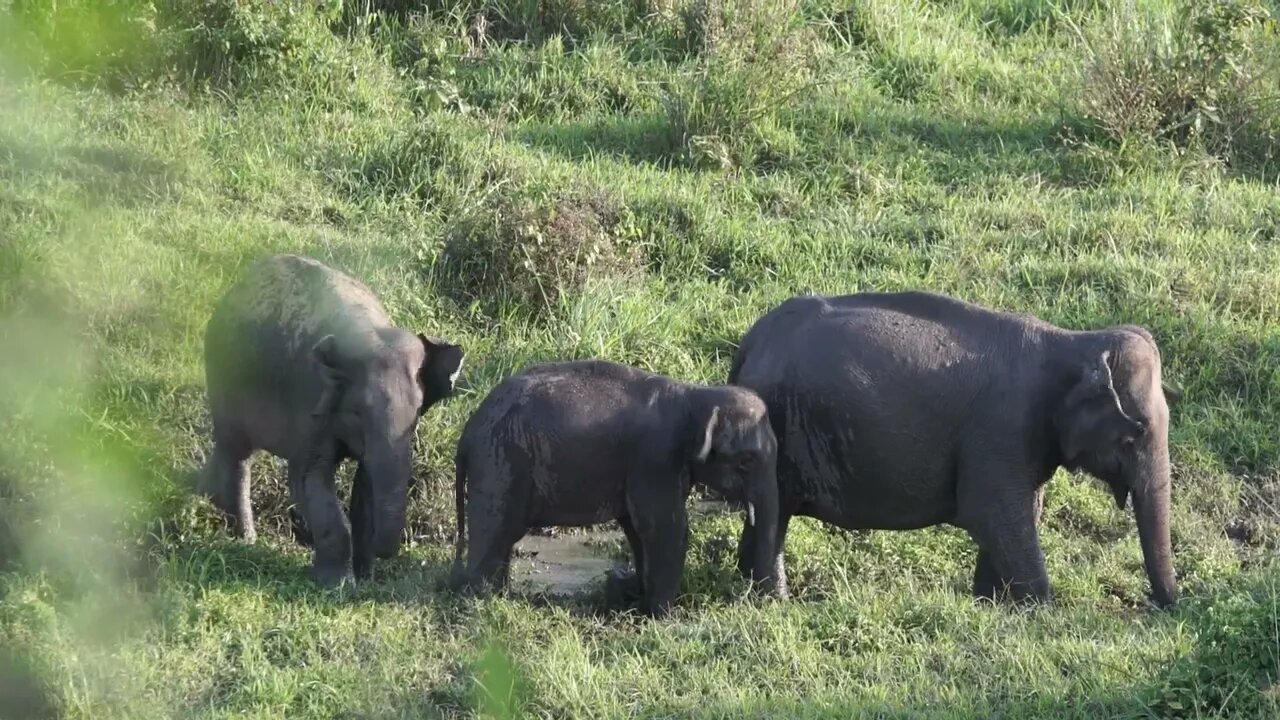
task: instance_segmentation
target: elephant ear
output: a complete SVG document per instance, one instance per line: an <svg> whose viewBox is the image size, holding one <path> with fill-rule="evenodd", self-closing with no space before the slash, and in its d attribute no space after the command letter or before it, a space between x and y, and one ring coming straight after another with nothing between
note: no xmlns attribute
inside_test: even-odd
<svg viewBox="0 0 1280 720"><path fill-rule="evenodd" d="M1109 362L1110 352L1105 350L1096 360L1085 364L1080 379L1067 395L1059 422L1061 451L1068 466L1076 468L1088 465L1087 458L1110 448L1128 438L1135 438L1143 432L1143 426L1129 417L1123 408L1115 388Z"/></svg>
<svg viewBox="0 0 1280 720"><path fill-rule="evenodd" d="M439 338L418 334L425 350L423 364L420 370L420 379L425 391L424 408L437 401L451 395L454 390L465 359L465 351L460 346Z"/></svg>
<svg viewBox="0 0 1280 720"><path fill-rule="evenodd" d="M321 338L313 347L311 351L312 356L321 370L324 382L320 396L311 414L316 417L327 415L332 412L336 405L344 379L342 364L337 341L334 335L330 334Z"/></svg>

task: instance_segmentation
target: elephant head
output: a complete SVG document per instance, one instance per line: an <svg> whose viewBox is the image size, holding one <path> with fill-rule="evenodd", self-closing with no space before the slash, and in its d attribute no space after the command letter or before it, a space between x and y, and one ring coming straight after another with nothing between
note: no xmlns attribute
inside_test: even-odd
<svg viewBox="0 0 1280 720"><path fill-rule="evenodd" d="M738 387L700 388L694 392L689 415L692 442L691 480L717 491L732 501L745 503L748 522L756 528L756 557L752 559L755 578L771 577L774 561L778 517L777 444L764 403L754 392Z"/></svg>
<svg viewBox="0 0 1280 720"><path fill-rule="evenodd" d="M1091 346L1078 368L1078 376L1064 398L1057 415L1057 431L1064 466L1072 470L1082 470L1102 480L1111 489L1120 510L1131 497L1153 601L1163 607L1173 604L1177 597L1169 524L1171 476L1168 442L1169 413L1168 402L1177 396L1162 386L1160 353L1152 337L1143 329L1126 327L1103 332L1104 342Z"/></svg>
<svg viewBox="0 0 1280 720"><path fill-rule="evenodd" d="M406 518L407 493L411 477L412 445L418 420L429 407L451 395L464 358L462 347L439 339L394 328L378 329L376 337L342 341L329 334L314 346L313 354L324 370L325 386L314 414L324 419L316 424L317 431L332 436L358 461L370 481L373 510L373 548L378 557L391 557L398 551Z"/></svg>

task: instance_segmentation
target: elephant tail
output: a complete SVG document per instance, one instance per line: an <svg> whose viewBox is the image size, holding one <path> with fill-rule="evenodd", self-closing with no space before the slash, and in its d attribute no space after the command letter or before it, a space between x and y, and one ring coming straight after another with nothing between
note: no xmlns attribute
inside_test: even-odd
<svg viewBox="0 0 1280 720"><path fill-rule="evenodd" d="M454 570L455 579L462 579L464 567L464 556L466 541L466 501L467 497L466 488L465 449L464 443L459 443L455 456L455 507L457 528L456 532Z"/></svg>
<svg viewBox="0 0 1280 720"><path fill-rule="evenodd" d="M749 331L742 339L732 358L730 369L727 380L727 383L732 385L737 384L743 367L746 361L751 339L751 335Z"/></svg>

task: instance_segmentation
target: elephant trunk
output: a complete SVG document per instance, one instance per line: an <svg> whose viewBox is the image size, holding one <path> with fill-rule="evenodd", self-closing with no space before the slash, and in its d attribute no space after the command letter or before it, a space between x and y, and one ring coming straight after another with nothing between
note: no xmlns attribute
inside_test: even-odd
<svg viewBox="0 0 1280 720"><path fill-rule="evenodd" d="M406 521L406 511L409 479L411 472L411 454L408 448L389 443L377 449L366 457L365 461L370 467L369 479L372 485L370 496L372 500L373 538L372 546L377 558L390 558L398 554Z"/></svg>
<svg viewBox="0 0 1280 720"><path fill-rule="evenodd" d="M754 556L750 559L753 578L765 592L772 592L778 579L775 575L777 552L777 535L779 516L779 505L776 469L771 464L755 474L748 486L746 496L749 522L754 527Z"/></svg>
<svg viewBox="0 0 1280 720"><path fill-rule="evenodd" d="M1173 564L1169 522L1170 500L1170 466L1167 447L1161 447L1155 452L1151 464L1137 475L1131 485L1133 507L1142 549L1146 571L1152 587L1152 597L1155 603L1163 608L1174 604L1177 599L1177 587Z"/></svg>

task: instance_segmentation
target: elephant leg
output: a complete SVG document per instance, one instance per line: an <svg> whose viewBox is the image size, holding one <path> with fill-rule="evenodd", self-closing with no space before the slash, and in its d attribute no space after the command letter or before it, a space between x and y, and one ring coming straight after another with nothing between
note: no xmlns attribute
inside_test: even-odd
<svg viewBox="0 0 1280 720"><path fill-rule="evenodd" d="M1008 584L1006 580L1002 579L996 569L995 563L991 552L980 548L975 568L973 582L973 594L975 598L995 601L1004 590ZM1044 492L1043 484L1036 491L1032 500L1032 515L1033 525L1038 528L1042 517Z"/></svg>
<svg viewBox="0 0 1280 720"><path fill-rule="evenodd" d="M371 578L374 558L373 540L374 536L374 519L371 480L362 462L357 468L353 481L350 505L350 517L352 529L353 556L352 561L354 575L359 582Z"/></svg>
<svg viewBox="0 0 1280 720"><path fill-rule="evenodd" d="M250 498L250 463L251 449L246 442L230 433L215 426L215 443L203 480L203 491L230 522L236 535L247 542L252 543L256 541L256 529Z"/></svg>
<svg viewBox="0 0 1280 720"><path fill-rule="evenodd" d="M305 518L299 506L296 503L288 508L288 513L292 535L295 541L300 545L306 547L312 547L312 539L310 531L306 524Z"/></svg>
<svg viewBox="0 0 1280 720"><path fill-rule="evenodd" d="M463 581L464 590L504 592L509 586L511 557L515 545L524 533L506 532L504 528L496 531L478 533L472 530L469 544L467 566Z"/></svg>
<svg viewBox="0 0 1280 720"><path fill-rule="evenodd" d="M348 519L337 496L334 477L336 469L335 463L327 459L300 459L289 461L289 480L295 503L301 510L312 539L313 561L312 575L318 584L326 588L335 588L354 581L352 566L352 541Z"/></svg>
<svg viewBox="0 0 1280 720"><path fill-rule="evenodd" d="M606 578L606 604L610 606L624 606L634 604L644 596L643 578L644 568L644 551L643 544L629 516L621 516L618 521L626 537L633 556L634 571L611 571Z"/></svg>
<svg viewBox="0 0 1280 720"><path fill-rule="evenodd" d="M980 549L979 561L975 570L975 594L980 590L1001 596L1008 594L1016 603L1027 600L1048 601L1051 595L1048 577L1036 527L1038 486L1032 481L1033 473L1013 461L995 461L989 447L984 446L978 454L980 459L962 463L957 495L957 525L967 530Z"/></svg>
<svg viewBox="0 0 1280 720"><path fill-rule="evenodd" d="M999 577L990 552L980 549L978 555L973 581L973 595L977 598L995 601L999 591L1003 589L1004 584Z"/></svg>
<svg viewBox="0 0 1280 720"><path fill-rule="evenodd" d="M784 511L779 514L776 539L776 552L773 569L773 576L758 581L765 592L775 597L786 599L789 595L784 556L785 540L792 514ZM758 582L752 575L752 560L755 556L756 532L754 526L744 520L744 526L738 548L738 569L741 576L749 582Z"/></svg>
<svg viewBox="0 0 1280 720"><path fill-rule="evenodd" d="M688 526L684 499L673 481L668 486L656 488L651 486L629 494L630 515L642 547L643 563L642 581L644 592L642 607L645 614L657 618L667 615L680 591L688 539ZM654 475L646 473L646 479Z"/></svg>
<svg viewBox="0 0 1280 720"><path fill-rule="evenodd" d="M467 593L504 591L509 587L511 558L516 544L525 533L525 527L503 516L501 512L488 513L474 512L484 507L468 508L468 535L465 567L461 580L462 589ZM478 493L472 493L477 503L482 502Z"/></svg>

